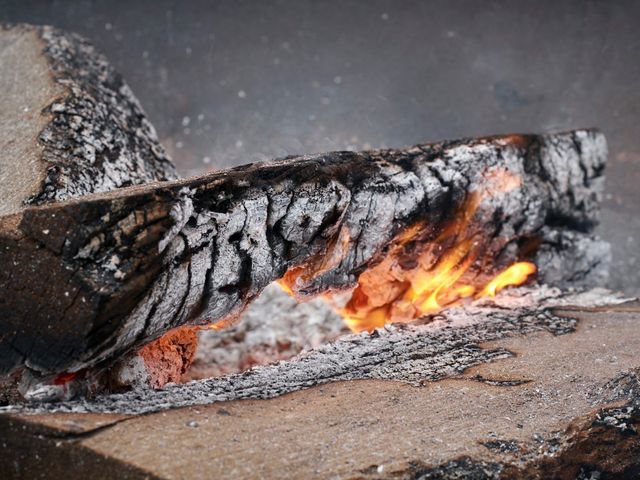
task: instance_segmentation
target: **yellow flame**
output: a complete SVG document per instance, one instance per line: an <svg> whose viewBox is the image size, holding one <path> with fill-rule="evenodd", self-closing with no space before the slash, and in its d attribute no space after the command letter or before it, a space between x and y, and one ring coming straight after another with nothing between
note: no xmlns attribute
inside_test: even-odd
<svg viewBox="0 0 640 480"><path fill-rule="evenodd" d="M499 291L508 286L521 284L532 274L536 272L536 266L530 262L518 262L497 275L492 281L488 283L477 297L488 296L493 297Z"/></svg>
<svg viewBox="0 0 640 480"><path fill-rule="evenodd" d="M484 173L484 187L482 191L472 192L456 213L453 220L447 224L436 238L426 242L436 246L418 253L417 266L411 269L398 268L397 264L404 245L416 238L424 228L422 224L408 228L397 237L386 258L380 263L360 276L352 297L340 312L353 332L371 331L390 322L406 322L455 304L465 298L474 297L493 296L505 286L522 284L536 269L530 261L517 263L496 276L487 283L473 284L460 282L462 278L483 251L482 232L474 231L473 220L482 201L513 190L521 185L520 177L504 169L494 169ZM400 294L389 300L398 289ZM433 258L439 259L433 264Z"/></svg>
<svg viewBox="0 0 640 480"><path fill-rule="evenodd" d="M216 331L222 330L227 328L233 325L234 323L235 317L231 318L229 318L217 321L217 322L206 325L201 328L205 329L208 329Z"/></svg>
<svg viewBox="0 0 640 480"><path fill-rule="evenodd" d="M490 240L481 227L483 222L473 222L482 202L515 189L521 185L521 177L505 168L494 168L482 173L482 189L471 192L454 214L452 220L441 226L436 238L425 224L419 223L405 228L390 245L384 258L374 266L361 274L348 302L338 309L350 329L355 332L371 331L391 322L407 322L457 303L466 298L492 296L507 286L521 284L536 271L535 265L529 262L518 262L488 280L489 275L493 270L486 249ZM290 269L278 283L287 293L295 296L299 280L303 284L318 274L333 268L348 250L349 232L343 228L339 236L330 246L325 259L316 259Z"/></svg>
<svg viewBox="0 0 640 480"><path fill-rule="evenodd" d="M275 282L283 291L292 296L295 296L294 293L287 283L284 280L280 279L282 280L278 280Z"/></svg>

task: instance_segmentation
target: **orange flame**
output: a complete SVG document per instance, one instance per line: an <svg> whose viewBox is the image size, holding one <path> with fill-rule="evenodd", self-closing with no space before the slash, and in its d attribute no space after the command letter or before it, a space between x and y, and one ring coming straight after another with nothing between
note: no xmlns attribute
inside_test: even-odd
<svg viewBox="0 0 640 480"><path fill-rule="evenodd" d="M508 286L522 284L532 274L536 272L536 267L533 263L527 262L518 262L497 275L492 281L487 284L479 295L479 297L486 296L494 297L497 293L497 292Z"/></svg>
<svg viewBox="0 0 640 480"><path fill-rule="evenodd" d="M407 322L457 303L464 298L492 296L507 286L521 284L536 271L535 265L529 262L518 262L489 280L483 272L469 272L471 268L484 252L487 242L473 221L483 200L505 193L520 186L520 177L505 170L495 169L485 173L484 191L472 192L454 216L454 220L447 225L435 239L430 239L418 250L415 265L408 269L401 265L406 254L415 254L416 245L411 245L412 241L420 242L420 235L428 230L422 225L408 229L398 236L384 259L377 265L361 274L350 299L340 312L353 332L370 331L392 322Z"/></svg>
<svg viewBox="0 0 640 480"><path fill-rule="evenodd" d="M493 254L489 249L492 233L485 230L488 221L475 221L478 215L493 214L492 208L482 212L482 204L519 187L522 183L519 176L503 168L493 168L483 173L482 190L472 191L453 215L453 220L433 228L421 223L405 228L390 245L381 261L361 274L348 302L337 309L353 332L370 331L392 322L408 322L458 303L463 299L495 296L497 292L508 286L521 284L537 270L531 262L518 262L496 275ZM277 283L288 293L295 296L297 281L301 279L302 283L335 266L347 250L350 236L343 227L338 238L330 246L325 259L317 259L292 269Z"/></svg>
<svg viewBox="0 0 640 480"><path fill-rule="evenodd" d="M223 319L216 322L200 326L199 330L206 329L218 331L228 328L234 325L237 318L236 315L232 317Z"/></svg>

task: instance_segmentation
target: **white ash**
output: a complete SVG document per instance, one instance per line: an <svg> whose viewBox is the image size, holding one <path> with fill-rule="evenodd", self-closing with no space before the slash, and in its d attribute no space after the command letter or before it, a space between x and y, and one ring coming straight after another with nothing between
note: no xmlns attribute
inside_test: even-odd
<svg viewBox="0 0 640 480"><path fill-rule="evenodd" d="M267 287L255 301L251 303L234 326L220 331L204 330L199 334L199 344L194 363L185 378L189 380L216 376L244 371L253 366L291 358L302 351L319 347L349 332L341 317L320 297L304 303L299 303L274 283Z"/></svg>
<svg viewBox="0 0 640 480"><path fill-rule="evenodd" d="M492 305L505 308L532 307L536 306L549 308L566 307L595 308L605 306L618 305L636 300L636 297L625 297L622 293L611 291L605 288L598 287L590 289L570 288L563 289L543 284L544 285L529 286L510 288L495 297L479 299L472 305Z"/></svg>
<svg viewBox="0 0 640 480"><path fill-rule="evenodd" d="M300 304L277 285L272 284L251 304L233 327L219 331L203 330L199 335L199 344L194 364L184 377L185 381L212 377L241 372L253 367L291 358L299 353L332 341L350 332L329 302L319 298ZM448 319L455 318L457 326L463 323L465 319L472 319L476 307L518 308L576 306L587 308L619 304L633 300L601 288L586 291L576 290L563 290L545 285L515 288L493 298L480 299L461 308L449 309L454 315L448 315ZM440 316L431 317L434 324L438 324ZM339 299L331 303L339 304Z"/></svg>

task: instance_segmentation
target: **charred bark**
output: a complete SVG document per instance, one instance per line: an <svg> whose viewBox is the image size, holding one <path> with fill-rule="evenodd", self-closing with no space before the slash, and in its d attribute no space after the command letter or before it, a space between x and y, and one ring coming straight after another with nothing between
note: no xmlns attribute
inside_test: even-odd
<svg viewBox="0 0 640 480"><path fill-rule="evenodd" d="M172 328L185 324L233 318L268 284L292 271L297 272L291 287L300 297L352 286L359 274L377 261L397 234L418 223L427 225L424 241L444 227L472 191L484 188L490 171L507 171L521 178L518 188L483 203L473 219L486 242L485 254L476 270L496 269L522 257L533 258L539 265L542 281L586 283L602 274L609 249L592 234L597 218L606 152L604 137L598 132L585 130L542 136L517 135L437 143L400 150L381 150L361 153L343 152L287 159L271 163L251 165L188 180L146 185L35 208L2 219L3 275L0 286L8 295L2 306L3 328L0 361L4 373L24 365L41 375L105 365L128 350L152 340ZM555 277L546 277L547 265Z"/></svg>
<svg viewBox="0 0 640 480"><path fill-rule="evenodd" d="M159 143L154 129L128 86L103 55L82 37L50 27L0 25L0 83L3 93L0 103L0 191L3 195L0 215L17 212L24 203L41 204L158 180L177 179L175 168Z"/></svg>
<svg viewBox="0 0 640 480"><path fill-rule="evenodd" d="M0 218L20 212L27 204L42 204L157 180L177 179L175 168L158 141L154 128L147 119L138 101L122 78L99 52L82 37L50 27L0 25L0 89L3 93L0 104L0 190L3 200L0 204ZM46 263L39 251L32 258L24 251L22 268L32 269L60 280L61 271L38 270ZM43 278L32 299L42 310L58 303ZM5 288L4 282L11 282L16 274L17 264L6 264L1 261L6 269L0 294L0 305L5 306L12 289ZM13 357L23 349L19 341L9 348ZM9 322L0 326L3 335L16 325ZM2 310L3 314L13 315L12 306ZM68 354L73 355L73 339ZM7 334L12 337L18 334L15 330ZM36 337L40 334L39 329L31 333ZM65 289L67 295L75 293ZM46 314L39 317L46 320Z"/></svg>
<svg viewBox="0 0 640 480"><path fill-rule="evenodd" d="M578 294L561 293L559 289L543 286L534 288L524 287L490 301L480 300L469 306L450 309L408 325L396 324L368 333L346 335L288 360L257 367L248 371L171 386L160 391L144 388L125 393L99 396L93 400L82 399L64 402L7 407L10 412L44 412L142 414L189 406L198 406L243 399L268 399L316 386L342 381L363 380L390 380L417 386L450 378L460 377L472 367L517 356L507 348L483 348L487 342L545 332L558 336L574 333L578 322L569 312L555 313L553 309L568 306L581 311L604 306L611 309L630 300L600 289ZM527 379L508 379L503 381L475 376L472 380L497 386L515 386L526 383ZM44 388L34 394L33 400L50 393Z"/></svg>

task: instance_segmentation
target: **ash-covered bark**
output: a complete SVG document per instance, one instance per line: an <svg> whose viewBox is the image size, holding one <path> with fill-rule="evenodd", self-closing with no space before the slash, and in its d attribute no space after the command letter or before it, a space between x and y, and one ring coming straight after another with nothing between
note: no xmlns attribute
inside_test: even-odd
<svg viewBox="0 0 640 480"><path fill-rule="evenodd" d="M381 329L372 334L350 335L293 359L264 367L258 367L245 373L197 381L178 386L167 386L163 391L133 392L128 394L101 396L97 402L84 401L52 404L54 411L92 411L134 413L144 413L170 408L249 398L271 398L312 386L337 381L364 379L382 379L402 381L417 385L426 381L434 381L458 375L471 366L511 356L511 352L504 349L482 349L478 344L518 333L524 334L534 331L546 330L558 334L568 333L574 328L575 320L558 317L546 312L517 310L512 312L493 311L489 312L469 311L475 316L482 316L484 322L459 329L447 329L440 326L398 326ZM32 400L38 400L36 391Z"/></svg>
<svg viewBox="0 0 640 480"><path fill-rule="evenodd" d="M47 26L33 27L22 25L16 28L32 28L37 30L45 46L43 54L49 61L51 70L56 82L64 87L66 93L47 108L45 113L51 113L52 119L40 135L40 141L44 148L42 158L48 165L41 192L30 199L29 203L40 204L152 181L177 179L176 171L159 142L155 131L129 87L103 56L83 37Z"/></svg>
<svg viewBox="0 0 640 480"><path fill-rule="evenodd" d="M585 130L543 136L506 136L423 145L406 149L332 153L246 166L193 179L132 188L53 205L26 209L21 215L7 218L0 242L4 252L0 288L11 295L0 307L3 316L0 367L5 373L24 365L39 376L109 364L129 349L143 344L179 325L233 318L268 284L288 272L296 272L293 290L300 296L353 286L359 274L381 258L392 239L410 225L424 224L421 240L427 242L449 221L471 192L486 187L488 172L508 172L521 178L520 186L480 204L473 226L486 244L484 254L472 268L483 274L522 258L533 258L546 281L544 249L561 236L574 235L592 255L592 266L580 264L581 272L601 272L606 266L606 247L591 233L596 222L607 150L603 135L595 131ZM557 275L552 281L559 283L576 278L574 249L566 248L552 256ZM45 291L47 306L35 302Z"/></svg>

